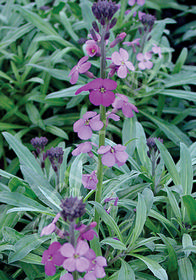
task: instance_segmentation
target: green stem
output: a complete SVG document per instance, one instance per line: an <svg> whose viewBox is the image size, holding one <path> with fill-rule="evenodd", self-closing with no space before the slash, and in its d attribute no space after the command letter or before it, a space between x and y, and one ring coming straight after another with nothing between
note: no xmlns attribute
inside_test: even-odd
<svg viewBox="0 0 196 280"><path fill-rule="evenodd" d="M104 26L102 30L101 40L100 45L101 54L100 61L100 77L103 79L105 79L106 75L106 54L105 39L104 39L106 32L106 26ZM98 182L96 190L95 201L99 203L101 202L102 187L103 179L103 165L101 159L101 155L98 155L98 161L97 174ZM100 105L100 119L103 123L104 124L102 129L99 132L99 147L103 146L105 145L106 125L106 108L102 105ZM97 231L99 231L99 222L100 218L98 213L96 209L95 212L95 220L97 223Z"/></svg>

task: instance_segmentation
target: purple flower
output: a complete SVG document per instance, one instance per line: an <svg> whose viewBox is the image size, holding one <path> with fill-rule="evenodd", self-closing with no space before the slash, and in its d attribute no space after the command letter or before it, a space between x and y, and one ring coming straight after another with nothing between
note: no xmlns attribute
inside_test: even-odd
<svg viewBox="0 0 196 280"><path fill-rule="evenodd" d="M117 88L117 84L114 80L98 78L94 80L83 86L75 92L76 95L83 91L90 91L89 98L90 102L94 105L99 106L97 105L102 105L106 107L110 106L113 102L115 98L115 94L111 91Z"/></svg>
<svg viewBox="0 0 196 280"><path fill-rule="evenodd" d="M103 25L104 25L110 21L118 9L118 8L115 4L115 2L104 0L98 0L98 2L94 2L92 7L92 11L97 20Z"/></svg>
<svg viewBox="0 0 196 280"><path fill-rule="evenodd" d="M100 121L100 117L94 117L98 114L96 112L88 111L83 115L82 119L80 119L74 123L73 128L74 132L77 132L80 139L86 140L91 138L92 134L92 130L99 131L103 126L103 122Z"/></svg>
<svg viewBox="0 0 196 280"><path fill-rule="evenodd" d="M80 59L76 66L73 67L68 76L71 76L70 82L71 84L75 84L77 82L79 75L79 74L83 74L88 71L91 66L91 63L86 61L88 60L88 56L84 56L84 57Z"/></svg>
<svg viewBox="0 0 196 280"><path fill-rule="evenodd" d="M82 177L82 184L83 184L85 188L93 190L95 190L97 186L98 181L95 171L91 171L93 172L90 174L83 174Z"/></svg>
<svg viewBox="0 0 196 280"><path fill-rule="evenodd" d="M136 5L135 4L137 1L137 4L141 6L145 4L145 0L129 0L128 3L130 6Z"/></svg>
<svg viewBox="0 0 196 280"><path fill-rule="evenodd" d="M60 266L64 263L62 262L66 259L61 255L60 251L61 245L59 242L54 242L49 246L48 250L44 251L42 258L42 259L41 263L45 264L45 271L46 275L51 276L52 276L56 273L56 269L55 265Z"/></svg>
<svg viewBox="0 0 196 280"><path fill-rule="evenodd" d="M68 273L64 274L63 276L61 276L59 280L74 280L73 276L71 275L73 274Z"/></svg>
<svg viewBox="0 0 196 280"><path fill-rule="evenodd" d="M62 165L63 160L63 156L64 152L62 148L60 147L51 147L50 149L46 151L46 157L48 157L52 165L53 170L56 172L57 172L60 167L61 163Z"/></svg>
<svg viewBox="0 0 196 280"><path fill-rule="evenodd" d="M56 229L56 223L58 220L60 216L60 213L58 213L50 224L44 227L41 232L40 236L49 235L55 231Z"/></svg>
<svg viewBox="0 0 196 280"><path fill-rule="evenodd" d="M132 41L130 42L124 42L122 43L128 46L131 46L133 49L134 54L136 51L135 45L140 46L140 42L139 44L140 38L137 38Z"/></svg>
<svg viewBox="0 0 196 280"><path fill-rule="evenodd" d="M79 272L84 272L88 270L90 264L89 260L85 257L85 255L88 251L89 250L89 246L87 242L80 240L77 244L76 248L73 247L72 244L68 243L66 243L61 247L60 251L63 256L67 258L63 261L63 266L67 271L72 272L76 270Z"/></svg>
<svg viewBox="0 0 196 280"><path fill-rule="evenodd" d="M80 240L84 240L84 239L89 241L93 239L95 235L97 237L98 237L97 233L93 230L94 226L95 228L97 224L96 222L92 222L92 223L89 224L91 225L85 225L83 224L78 227L74 228L80 232L80 234L78 238L78 242Z"/></svg>
<svg viewBox="0 0 196 280"><path fill-rule="evenodd" d="M104 203L106 203L106 205L104 207L104 208L108 214L109 214L112 208L112 206L117 206L118 200L119 200L118 197L114 198L115 197L108 197L110 198L106 198L104 201Z"/></svg>
<svg viewBox="0 0 196 280"><path fill-rule="evenodd" d="M99 51L99 48L97 44L94 40L87 40L86 43L85 47L87 54L91 57L95 56Z"/></svg>
<svg viewBox="0 0 196 280"><path fill-rule="evenodd" d="M79 144L76 149L73 150L72 153L73 156L76 156L82 153L91 153L92 147L92 143L90 142L86 142Z"/></svg>
<svg viewBox="0 0 196 280"><path fill-rule="evenodd" d="M126 147L120 144L116 145L117 146L112 147L109 145L105 146L101 146L98 150L97 152L100 154L102 154L102 160L101 158L103 165L109 166L107 167L111 167L113 166L117 163L119 167L125 164L126 160L128 159L128 155L125 151Z"/></svg>
<svg viewBox="0 0 196 280"><path fill-rule="evenodd" d="M97 278L102 278L106 276L104 269L105 266L107 266L107 263L105 258L101 256L96 257L96 256L95 252L91 249L90 248L86 255L87 258L89 259L90 263L88 270L90 272L94 272L94 273Z"/></svg>
<svg viewBox="0 0 196 280"><path fill-rule="evenodd" d="M110 47L111 48L112 48L122 41L126 36L127 34L125 32L121 32L123 33L118 34L115 39L115 40L111 42Z"/></svg>
<svg viewBox="0 0 196 280"><path fill-rule="evenodd" d="M149 52L144 53L146 54L138 53L136 57L138 61L140 61L138 65L138 67L142 70L147 69L151 69L153 67L153 63L149 60L152 58L152 54Z"/></svg>
<svg viewBox="0 0 196 280"><path fill-rule="evenodd" d="M120 49L119 53L117 52L115 52L113 53L111 58L113 63L119 67L117 71L117 75L121 78L126 78L128 71L129 73L128 69L132 70L133 71L136 69L130 61L128 61L129 56L128 53L125 49L121 48Z"/></svg>
<svg viewBox="0 0 196 280"><path fill-rule="evenodd" d="M116 98L112 105L114 109L114 111L122 109L122 111L124 115L124 116L129 118L133 117L133 111L137 112L137 113L139 112L136 106L135 106L128 101L128 97L124 95L116 93L118 94L115 95L119 98Z"/></svg>
<svg viewBox="0 0 196 280"><path fill-rule="evenodd" d="M154 45L153 43L154 47L152 47L152 52L156 54L158 54L159 58L161 58L162 57L161 52L161 48L159 47L155 44Z"/></svg>

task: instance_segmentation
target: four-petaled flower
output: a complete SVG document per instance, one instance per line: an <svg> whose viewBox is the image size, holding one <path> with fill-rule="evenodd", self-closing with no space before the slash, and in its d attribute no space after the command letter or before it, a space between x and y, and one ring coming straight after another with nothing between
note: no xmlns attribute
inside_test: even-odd
<svg viewBox="0 0 196 280"><path fill-rule="evenodd" d="M85 188L93 190L95 190L97 186L98 181L95 171L91 171L93 172L90 174L83 174L82 177L82 184L83 184Z"/></svg>
<svg viewBox="0 0 196 280"><path fill-rule="evenodd" d="M96 256L95 252L91 249L90 248L86 255L87 258L89 259L90 263L88 270L89 271L94 272L95 276L98 278L102 278L106 276L105 272L104 267L107 266L107 263L105 258L101 256L96 257Z"/></svg>
<svg viewBox="0 0 196 280"><path fill-rule="evenodd" d="M72 244L68 243L66 243L61 247L60 251L62 255L62 256L66 257L66 258L63 263L63 266L67 271L72 272L76 270L79 272L84 272L88 270L90 263L88 259L85 256L89 250L89 246L87 242L80 240L77 244L75 249Z"/></svg>
<svg viewBox="0 0 196 280"><path fill-rule="evenodd" d="M152 54L149 52L147 52L143 54L142 53L138 53L136 57L138 61L141 61L138 63L138 67L142 70L147 69L151 69L153 67L153 63L149 60L152 58Z"/></svg>
<svg viewBox="0 0 196 280"><path fill-rule="evenodd" d="M86 43L85 47L87 54L91 57L95 56L99 51L99 48L97 44L94 40L87 40Z"/></svg>
<svg viewBox="0 0 196 280"><path fill-rule="evenodd" d="M141 6L145 4L145 0L129 0L128 3L130 6L136 5L135 4L137 1L137 4Z"/></svg>
<svg viewBox="0 0 196 280"><path fill-rule="evenodd" d="M79 75L79 74L83 74L88 71L91 66L91 63L86 61L88 60L88 56L85 56L81 58L77 64L77 65L74 66L70 72L68 76L71 76L70 82L71 84L75 84L77 82Z"/></svg>
<svg viewBox="0 0 196 280"><path fill-rule="evenodd" d="M90 102L94 105L99 106L97 105L102 105L106 107L110 106L113 102L115 98L115 95L112 90L115 90L117 86L117 83L114 81L110 79L106 79L98 78L94 80L83 86L77 90L75 94L77 95L83 91L88 91L90 92L89 97Z"/></svg>
<svg viewBox="0 0 196 280"><path fill-rule="evenodd" d="M126 78L128 71L129 73L128 69L129 69L134 72L135 68L131 62L129 61L128 60L129 56L127 51L125 49L121 48L120 49L119 54L117 51L113 53L111 58L113 63L118 66L119 66L117 71L117 75L121 78Z"/></svg>
<svg viewBox="0 0 196 280"><path fill-rule="evenodd" d="M92 111L88 111L83 115L82 119L80 119L74 123L73 128L74 132L77 132L80 139L86 140L91 138L92 134L92 130L99 131L103 126L103 122L101 121L99 116L95 116L98 114L97 113Z"/></svg>
<svg viewBox="0 0 196 280"><path fill-rule="evenodd" d="M58 213L50 224L44 227L41 232L40 236L49 235L55 231L56 229L56 223L60 217L60 213Z"/></svg>
<svg viewBox="0 0 196 280"><path fill-rule="evenodd" d="M153 53L158 54L159 58L163 57L162 56L161 51L161 47L159 47L155 44L153 44L152 51Z"/></svg>
<svg viewBox="0 0 196 280"><path fill-rule="evenodd" d="M112 105L114 109L114 113L117 109L118 110L122 109L122 114L123 112L124 116L130 118L134 116L133 112L134 110L137 114L139 112L136 106L132 104L128 101L128 97L124 95L120 94L117 93L116 95L117 97Z"/></svg>
<svg viewBox="0 0 196 280"><path fill-rule="evenodd" d="M62 245L58 242L54 242L49 246L48 250L44 251L42 258L42 259L41 263L45 264L45 271L46 275L51 276L52 276L56 273L56 269L55 265L60 266L64 263L63 262L65 259L60 252L61 246Z"/></svg>
<svg viewBox="0 0 196 280"><path fill-rule="evenodd" d="M117 145L112 147L109 145L105 146L101 146L98 150L98 154L102 154L102 160L101 158L103 165L105 165L109 167L115 166L116 162L119 167L125 164L126 160L128 159L128 155L125 151L126 147L120 144Z"/></svg>

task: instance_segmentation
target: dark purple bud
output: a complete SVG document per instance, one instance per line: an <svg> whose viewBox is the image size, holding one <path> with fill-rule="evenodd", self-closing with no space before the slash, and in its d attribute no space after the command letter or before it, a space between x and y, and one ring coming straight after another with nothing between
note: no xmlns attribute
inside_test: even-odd
<svg viewBox="0 0 196 280"><path fill-rule="evenodd" d="M53 170L56 172L58 171L58 169L62 163L63 161L63 155L64 153L62 148L60 147L53 147L49 150L47 150L46 155L46 157L44 154L44 158L48 157L52 165Z"/></svg>
<svg viewBox="0 0 196 280"><path fill-rule="evenodd" d="M96 3L94 2L92 7L92 11L97 20L103 25L104 25L110 21L118 9L118 7L115 3L115 2L110 1L106 0L98 0L98 2Z"/></svg>
<svg viewBox="0 0 196 280"><path fill-rule="evenodd" d="M38 138L40 137L34 137L36 138L32 138L31 141L32 146L35 148L39 155L40 151L41 149L43 152L44 148L48 142L48 139L46 137L42 137Z"/></svg>
<svg viewBox="0 0 196 280"><path fill-rule="evenodd" d="M117 18L113 18L109 26L110 29L114 27L115 26L117 22Z"/></svg>
<svg viewBox="0 0 196 280"><path fill-rule="evenodd" d="M85 205L82 200L82 199L80 200L76 197L70 197L63 200L61 201L61 205L59 206L63 209L62 210L60 213L62 217L66 222L68 218L69 221L73 221L73 220L83 216L84 215L86 211L85 209Z"/></svg>
<svg viewBox="0 0 196 280"><path fill-rule="evenodd" d="M90 33L92 37L92 38L94 41L98 41L97 35L96 34L93 28L90 29Z"/></svg>
<svg viewBox="0 0 196 280"><path fill-rule="evenodd" d="M159 138L154 137L156 138L150 137L147 139L147 145L149 149L149 152L148 157L153 149L156 153L157 149L157 146L155 142L155 138L156 139L160 142L163 143L163 139Z"/></svg>
<svg viewBox="0 0 196 280"><path fill-rule="evenodd" d="M99 33L99 28L95 20L93 23L92 21L92 26L97 33Z"/></svg>
<svg viewBox="0 0 196 280"><path fill-rule="evenodd" d="M104 40L108 40L110 36L110 32L106 32L105 37L104 35Z"/></svg>

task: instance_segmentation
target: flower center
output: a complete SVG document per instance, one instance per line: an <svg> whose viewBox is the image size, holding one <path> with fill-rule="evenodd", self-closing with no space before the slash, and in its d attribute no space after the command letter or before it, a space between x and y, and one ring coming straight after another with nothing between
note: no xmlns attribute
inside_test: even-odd
<svg viewBox="0 0 196 280"><path fill-rule="evenodd" d="M74 254L74 259L77 259L79 256L80 255Z"/></svg>
<svg viewBox="0 0 196 280"><path fill-rule="evenodd" d="M100 88L100 92L103 93L106 91L105 88L101 87L103 88Z"/></svg>
<svg viewBox="0 0 196 280"><path fill-rule="evenodd" d="M91 52L94 53L95 53L95 49L92 49Z"/></svg>
<svg viewBox="0 0 196 280"><path fill-rule="evenodd" d="M114 153L114 149L112 147L110 151L112 152L110 153Z"/></svg>
<svg viewBox="0 0 196 280"><path fill-rule="evenodd" d="M126 63L123 61L121 61L121 65L124 65Z"/></svg>
<svg viewBox="0 0 196 280"><path fill-rule="evenodd" d="M91 121L87 120L85 121L85 125L89 125L89 122Z"/></svg>

